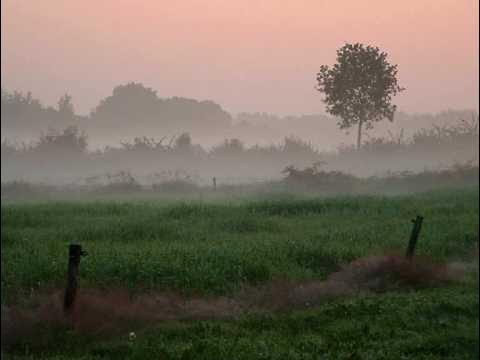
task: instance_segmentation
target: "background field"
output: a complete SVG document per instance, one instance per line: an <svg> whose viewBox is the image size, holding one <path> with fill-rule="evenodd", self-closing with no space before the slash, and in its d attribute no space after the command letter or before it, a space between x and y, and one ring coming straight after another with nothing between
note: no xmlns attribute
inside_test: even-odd
<svg viewBox="0 0 480 360"><path fill-rule="evenodd" d="M26 304L37 295L64 287L68 244L74 242L82 244L89 254L81 263L81 289L127 289L133 295L170 290L185 296L233 296L245 286L258 286L275 281L303 281L324 279L342 265L362 257L393 251L404 251L411 228L410 220L418 214L426 217L417 252L438 262L477 263L474 254L478 241L479 218L478 187L461 190L447 190L397 197L363 196L300 199L293 196L277 199L216 201L152 202L143 201L78 203L68 202L30 204L1 204L1 299L3 305ZM153 352L160 358L247 358L251 359L370 358L472 358L478 348L478 283L472 278L444 287L407 292L401 289L382 295L362 295L332 300L317 308L280 314L242 315L236 320L211 320L168 323L144 330L133 343L121 335L106 339L92 339L61 330L40 345L27 340L15 348L17 356L33 350L33 357L67 354L71 357L86 353L96 356L141 358Z"/></svg>

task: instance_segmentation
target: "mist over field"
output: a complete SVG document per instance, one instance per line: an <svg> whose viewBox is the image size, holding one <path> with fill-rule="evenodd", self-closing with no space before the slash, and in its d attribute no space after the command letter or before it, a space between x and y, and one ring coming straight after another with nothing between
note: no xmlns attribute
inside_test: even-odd
<svg viewBox="0 0 480 360"><path fill-rule="evenodd" d="M361 177L382 176L392 172L438 170L469 162L478 162L478 114L472 110L452 110L434 114L409 114L398 112L392 122L385 121L367 131L361 152L353 148L354 132L337 129L338 119L323 114L283 116L260 113L240 113L233 116L215 102L181 98L160 98L154 90L137 83L128 83L114 88L111 95L101 100L87 117L76 114L74 100L68 94L61 97L55 106L44 105L32 95L4 90L2 94L2 182L19 181L57 185L105 182L108 176L124 173L142 184L150 185L164 181L187 180L196 184L209 184L214 176L220 183L227 184L277 180L285 177L282 173L288 165L302 170L319 163L322 169L341 172Z"/></svg>

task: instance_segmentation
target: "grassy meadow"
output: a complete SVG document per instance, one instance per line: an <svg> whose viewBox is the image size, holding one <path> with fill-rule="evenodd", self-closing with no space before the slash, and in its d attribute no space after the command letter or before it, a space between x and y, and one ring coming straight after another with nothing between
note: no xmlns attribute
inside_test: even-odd
<svg viewBox="0 0 480 360"><path fill-rule="evenodd" d="M349 262L363 257L405 251L412 225L410 220L418 214L425 218L416 253L437 262L478 263L474 255L478 242L479 217L478 186L461 190L441 190L412 195L390 196L350 196L327 198L238 199L227 201L103 201L23 203L1 204L1 306L26 306L36 294L62 289L65 284L68 243L80 243L88 253L80 265L80 289L126 289L133 296L155 292L172 292L187 297L232 297L246 286L257 287L276 281L305 282L323 280ZM478 281L472 276L441 287L396 290L380 294L365 293L331 299L311 308L278 313L240 314L234 318L169 321L160 322L137 331L134 339L123 333L99 338L62 329L51 332L41 345L26 337L4 355L11 358L64 358L253 359L473 359L478 352Z"/></svg>

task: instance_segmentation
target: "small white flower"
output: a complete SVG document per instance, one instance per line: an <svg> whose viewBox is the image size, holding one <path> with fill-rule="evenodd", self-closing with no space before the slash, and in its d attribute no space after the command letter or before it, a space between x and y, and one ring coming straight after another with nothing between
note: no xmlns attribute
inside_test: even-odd
<svg viewBox="0 0 480 360"><path fill-rule="evenodd" d="M136 335L135 332L130 332L129 335L129 340L132 341L136 339Z"/></svg>

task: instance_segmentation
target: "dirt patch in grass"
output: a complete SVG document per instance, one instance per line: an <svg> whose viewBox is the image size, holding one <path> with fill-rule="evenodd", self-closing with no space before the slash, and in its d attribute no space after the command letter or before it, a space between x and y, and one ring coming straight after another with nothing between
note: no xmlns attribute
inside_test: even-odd
<svg viewBox="0 0 480 360"><path fill-rule="evenodd" d="M387 255L360 259L342 267L340 271L333 273L324 281L304 281L276 280L259 287L246 287L231 297L186 297L170 292L142 294L132 297L127 290L119 289L100 290L96 289L80 289L74 309L70 317L65 317L62 306L63 292L59 291L38 296L32 300L29 307L22 306L2 307L1 336L3 349L22 342L42 341L42 334L48 333L45 329L70 328L76 332L97 337L124 334L136 329L161 322L202 319L230 318L250 312L262 312L283 311L319 306L323 301L342 296L352 296L364 292L373 292L378 293L393 290L438 286L448 282L461 280L468 269L456 265L436 264L426 258L415 258L412 262L399 255Z"/></svg>

